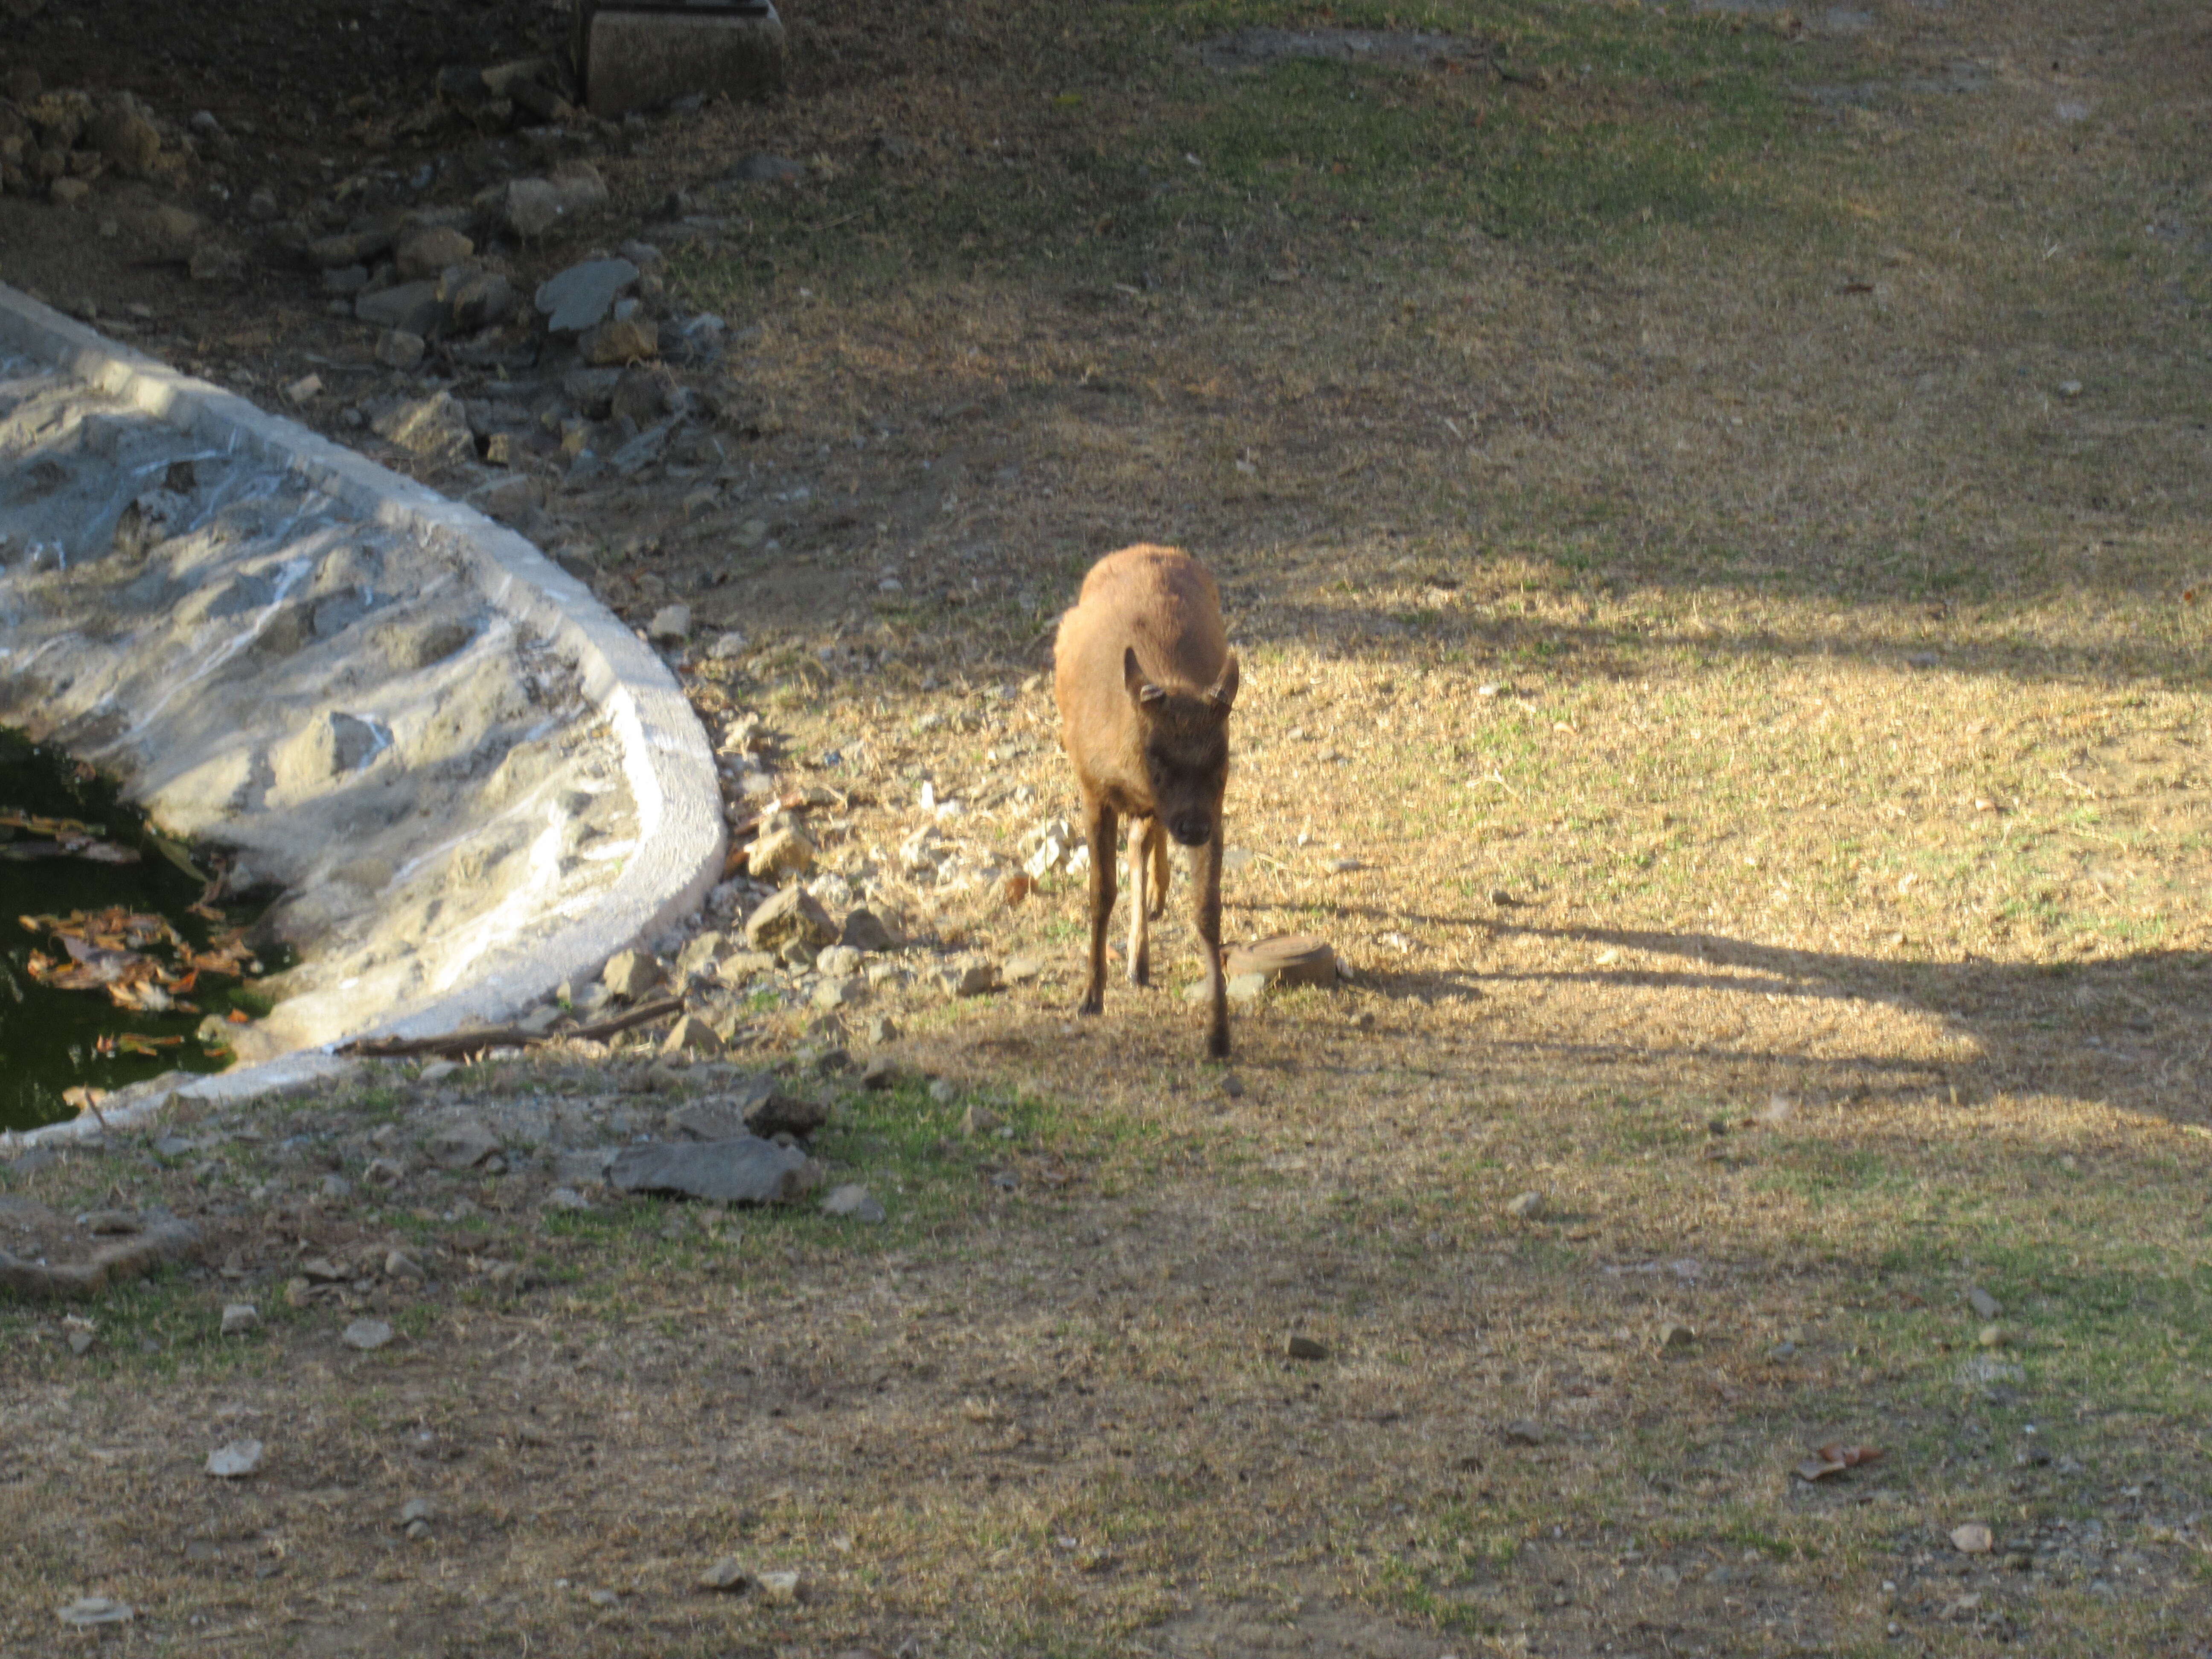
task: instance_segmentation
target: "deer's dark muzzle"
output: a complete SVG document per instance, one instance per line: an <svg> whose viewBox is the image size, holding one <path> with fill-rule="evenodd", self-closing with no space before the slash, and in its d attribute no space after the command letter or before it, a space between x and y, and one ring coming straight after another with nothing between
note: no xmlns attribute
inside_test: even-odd
<svg viewBox="0 0 2212 1659"><path fill-rule="evenodd" d="M1169 827L1170 834L1177 843L1186 847L1194 848L1203 846L1210 841L1214 828L1211 816L1201 811L1182 815L1170 821Z"/></svg>

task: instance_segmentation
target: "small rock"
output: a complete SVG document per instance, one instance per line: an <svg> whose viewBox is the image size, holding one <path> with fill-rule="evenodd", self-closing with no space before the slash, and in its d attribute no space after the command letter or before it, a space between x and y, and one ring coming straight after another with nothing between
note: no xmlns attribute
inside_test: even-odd
<svg viewBox="0 0 2212 1659"><path fill-rule="evenodd" d="M704 1018L687 1013L678 1019L663 1042L661 1051L664 1054L693 1054L709 1055L721 1054L724 1047L721 1040Z"/></svg>
<svg viewBox="0 0 2212 1659"><path fill-rule="evenodd" d="M1001 1115L982 1106L971 1103L963 1114L961 1122L961 1133L969 1138L992 1134L1004 1126L1005 1121ZM931 1092L935 1095L935 1085Z"/></svg>
<svg viewBox="0 0 2212 1659"><path fill-rule="evenodd" d="M2069 380L2060 383L2057 387L2058 395L2063 398L2070 399L2077 398L2082 395L2084 389L2083 384L2077 380Z"/></svg>
<svg viewBox="0 0 2212 1659"><path fill-rule="evenodd" d="M824 949L817 957L814 964L817 971L831 979L848 978L859 973L862 966L860 951L850 946L840 945Z"/></svg>
<svg viewBox="0 0 2212 1659"><path fill-rule="evenodd" d="M659 968L651 957L634 950L625 950L611 957L602 972L601 981L611 995L624 1001L636 1001L659 981Z"/></svg>
<svg viewBox="0 0 2212 1659"><path fill-rule="evenodd" d="M865 981L854 975L833 979L825 979L816 987L811 1000L812 1006L831 1012L863 1003L868 997L868 988Z"/></svg>
<svg viewBox="0 0 2212 1659"><path fill-rule="evenodd" d="M438 294L454 330L469 334L506 321L516 309L517 295L506 276L464 265L441 273Z"/></svg>
<svg viewBox="0 0 2212 1659"><path fill-rule="evenodd" d="M1994 1547L1993 1534L1990 1528L1979 1522L1968 1522L1957 1527L1949 1534L1951 1543L1959 1553L1968 1554L1984 1554L1990 1553Z"/></svg>
<svg viewBox="0 0 2212 1659"><path fill-rule="evenodd" d="M221 1318L221 1334L227 1336L243 1334L258 1328L261 1323L258 1310L252 1304L228 1304L223 1308Z"/></svg>
<svg viewBox="0 0 2212 1659"><path fill-rule="evenodd" d="M1505 1206L1510 1216L1520 1220L1534 1220L1541 1218L1547 1209L1547 1201L1543 1194L1531 1189L1517 1195Z"/></svg>
<svg viewBox="0 0 2212 1659"><path fill-rule="evenodd" d="M444 307L438 296L438 283L425 280L362 292L355 301L355 314L359 320L386 329L399 330L426 337L435 332L444 319Z"/></svg>
<svg viewBox="0 0 2212 1659"><path fill-rule="evenodd" d="M417 1075L417 1082L426 1085L436 1084L456 1074L461 1068L457 1062L441 1059L430 1061L422 1066Z"/></svg>
<svg viewBox="0 0 2212 1659"><path fill-rule="evenodd" d="M393 251L397 272L403 283L435 276L446 270L473 257L476 245L459 231L446 228L425 228L410 232L398 240Z"/></svg>
<svg viewBox="0 0 2212 1659"><path fill-rule="evenodd" d="M72 177L61 177L54 179L49 187L50 200L58 207L73 207L85 200L91 192L91 186L82 179Z"/></svg>
<svg viewBox="0 0 2212 1659"><path fill-rule="evenodd" d="M959 999L986 994L999 989L999 975L996 967L987 961L970 961L949 965L939 972L938 979L940 987L949 997Z"/></svg>
<svg viewBox="0 0 2212 1659"><path fill-rule="evenodd" d="M587 363L599 367L620 366L657 358L659 352L658 325L647 318L611 319L589 331L579 343Z"/></svg>
<svg viewBox="0 0 2212 1659"><path fill-rule="evenodd" d="M1693 1328L1685 1324L1670 1322L1660 1325L1657 1336L1657 1345L1662 1352L1680 1352L1691 1348L1697 1342L1697 1334Z"/></svg>
<svg viewBox="0 0 2212 1659"><path fill-rule="evenodd" d="M2010 1340L2010 1334L2002 1324L1993 1322L1983 1326L1978 1335L1978 1342L1982 1348L1995 1350L2008 1346Z"/></svg>
<svg viewBox="0 0 2212 1659"><path fill-rule="evenodd" d="M720 661L730 660L742 656L747 649L747 641L742 633L732 630L719 634L708 648L708 654L710 659Z"/></svg>
<svg viewBox="0 0 2212 1659"><path fill-rule="evenodd" d="M211 1477L224 1480L241 1479L255 1474L261 1467L264 1448L258 1439L245 1439L224 1445L209 1455L205 1466L205 1473Z"/></svg>
<svg viewBox="0 0 2212 1659"><path fill-rule="evenodd" d="M587 1212L594 1207L591 1200L573 1187L561 1186L550 1190L543 1202L545 1208L573 1212Z"/></svg>
<svg viewBox="0 0 2212 1659"><path fill-rule="evenodd" d="M797 1572L789 1571L763 1572L758 1576L758 1583L763 1601L773 1605L789 1605L799 1600L802 1589L800 1577Z"/></svg>
<svg viewBox="0 0 2212 1659"><path fill-rule="evenodd" d="M318 374L309 374L285 386L283 390L286 399L296 405L308 403L323 391L325 385Z"/></svg>
<svg viewBox="0 0 2212 1659"><path fill-rule="evenodd" d="M131 1622L135 1617L135 1607L131 1604L100 1595L76 1598L57 1611L61 1622L74 1627L85 1628Z"/></svg>
<svg viewBox="0 0 2212 1659"><path fill-rule="evenodd" d="M883 1045L898 1041L902 1030L890 1015L879 1014L870 1018L864 1029L865 1038L871 1045ZM871 1075L892 1076L894 1073L891 1061L884 1055L871 1060L863 1075L864 1084ZM890 1086L888 1082L871 1084L867 1086L880 1088Z"/></svg>
<svg viewBox="0 0 2212 1659"><path fill-rule="evenodd" d="M421 335L399 329L387 329L379 336L374 349L375 360L381 366L404 373L411 371L420 365L426 353L427 344Z"/></svg>
<svg viewBox="0 0 2212 1659"><path fill-rule="evenodd" d="M1241 1006L1248 1006L1256 1003L1262 998L1271 981L1267 975L1258 971L1250 971L1229 978L1224 991L1228 1000ZM1200 980L1200 986L1202 1000L1206 983Z"/></svg>
<svg viewBox="0 0 2212 1659"><path fill-rule="evenodd" d="M373 424L378 434L423 459L444 463L472 462L477 459L474 434L461 401L449 392L441 392L427 398L403 404L378 418Z"/></svg>
<svg viewBox="0 0 2212 1659"><path fill-rule="evenodd" d="M837 929L823 906L800 886L785 887L754 910L744 926L747 945L756 951L775 951L794 940L815 951L836 941Z"/></svg>
<svg viewBox="0 0 2212 1659"><path fill-rule="evenodd" d="M940 1104L949 1103L957 1098L960 1092L958 1085L950 1079L940 1078L929 1082L927 1092L932 1101Z"/></svg>
<svg viewBox="0 0 2212 1659"><path fill-rule="evenodd" d="M391 1342L394 1336L393 1327L382 1320L363 1319L351 1322L343 1332L341 1340L346 1346L365 1352L377 1350Z"/></svg>
<svg viewBox="0 0 2212 1659"><path fill-rule="evenodd" d="M1500 1435L1509 1443L1533 1447L1543 1445L1548 1437L1547 1431L1541 1425L1527 1419L1517 1419L1504 1425Z"/></svg>
<svg viewBox="0 0 2212 1659"><path fill-rule="evenodd" d="M1285 1345L1285 1353L1291 1360L1316 1361L1328 1358L1329 1351L1325 1344L1308 1335L1294 1333L1287 1336Z"/></svg>
<svg viewBox="0 0 2212 1659"><path fill-rule="evenodd" d="M764 829L756 840L748 855L747 868L749 875L756 880L774 880L786 874L805 875L813 868L816 849L811 840L795 821L771 829Z"/></svg>
<svg viewBox="0 0 2212 1659"><path fill-rule="evenodd" d="M886 952L896 949L896 941L878 917L867 908L856 908L847 915L838 937L838 944L857 952Z"/></svg>
<svg viewBox="0 0 2212 1659"><path fill-rule="evenodd" d="M88 1212L79 1218L80 1224L96 1236L108 1237L137 1234L142 1231L142 1223L137 1212L116 1208Z"/></svg>
<svg viewBox="0 0 2212 1659"><path fill-rule="evenodd" d="M861 1082L863 1088L872 1091L883 1091L896 1086L898 1075L898 1067L890 1056L879 1054L870 1059L862 1071ZM878 1017L884 1023L889 1023L887 1017Z"/></svg>
<svg viewBox="0 0 2212 1659"><path fill-rule="evenodd" d="M1000 969L1003 981L1009 985L1024 983L1036 979L1042 975L1045 963L1042 955L1032 952L1017 953L1007 958Z"/></svg>
<svg viewBox="0 0 2212 1659"><path fill-rule="evenodd" d="M822 1212L830 1216L848 1218L868 1224L885 1219L885 1212L881 1203L872 1195L866 1186L855 1183L839 1186L830 1192L822 1202Z"/></svg>
<svg viewBox="0 0 2212 1659"><path fill-rule="evenodd" d="M742 1594L754 1588L755 1582L751 1575L744 1570L734 1558L724 1558L705 1570L696 1583L699 1589L722 1593Z"/></svg>
<svg viewBox="0 0 2212 1659"><path fill-rule="evenodd" d="M319 1186L320 1195L325 1199L335 1201L343 1200L350 1197L353 1190L351 1182L336 1173L324 1176Z"/></svg>
<svg viewBox="0 0 2212 1659"><path fill-rule="evenodd" d="M679 603L663 607L653 615L647 627L648 638L655 643L678 644L689 640L692 625L692 615L689 606Z"/></svg>
<svg viewBox="0 0 2212 1659"><path fill-rule="evenodd" d="M416 1497L402 1505L397 1515L395 1524L404 1528L419 1522L427 1522L436 1519L436 1511L431 1500Z"/></svg>
<svg viewBox="0 0 2212 1659"><path fill-rule="evenodd" d="M437 1130L425 1145L428 1156L443 1168L464 1170L481 1164L502 1150L499 1138L481 1120L465 1117Z"/></svg>
<svg viewBox="0 0 2212 1659"><path fill-rule="evenodd" d="M1225 1075L1222 1079L1222 1091L1226 1097L1232 1099L1241 1098L1246 1092L1246 1086L1239 1075L1232 1073Z"/></svg>
<svg viewBox="0 0 2212 1659"><path fill-rule="evenodd" d="M610 313L617 297L637 281L638 268L626 258L587 260L562 270L540 285L534 295L535 307L547 317L547 328L552 332L580 334L601 323Z"/></svg>
<svg viewBox="0 0 2212 1659"><path fill-rule="evenodd" d="M389 1279L422 1281L427 1279L426 1269L412 1256L401 1249L394 1249L387 1252L383 1267L384 1274Z"/></svg>
<svg viewBox="0 0 2212 1659"><path fill-rule="evenodd" d="M623 1191L673 1194L723 1203L773 1203L795 1196L810 1188L805 1154L795 1147L783 1147L754 1135L704 1143L653 1143L624 1148L610 1166L609 1181Z"/></svg>
<svg viewBox="0 0 2212 1659"><path fill-rule="evenodd" d="M1995 1321L2001 1318L2003 1311L2002 1305L1996 1297L1979 1286L1974 1286L1967 1291L1967 1301L1975 1316L1985 1321Z"/></svg>

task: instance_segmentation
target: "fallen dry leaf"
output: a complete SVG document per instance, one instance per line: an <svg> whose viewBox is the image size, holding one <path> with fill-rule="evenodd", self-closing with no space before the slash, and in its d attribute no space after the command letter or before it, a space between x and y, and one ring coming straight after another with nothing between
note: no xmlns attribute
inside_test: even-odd
<svg viewBox="0 0 2212 1659"><path fill-rule="evenodd" d="M1819 1449L1796 1466L1794 1472L1799 1478L1809 1482L1815 1482L1850 1468L1881 1459L1884 1455L1883 1449L1873 1446L1832 1443Z"/></svg>

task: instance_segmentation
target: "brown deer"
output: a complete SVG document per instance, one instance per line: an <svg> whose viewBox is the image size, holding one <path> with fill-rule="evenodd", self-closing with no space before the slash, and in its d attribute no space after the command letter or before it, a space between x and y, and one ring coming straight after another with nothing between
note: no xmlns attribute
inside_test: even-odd
<svg viewBox="0 0 2212 1659"><path fill-rule="evenodd" d="M1132 910L1127 972L1134 986L1149 983L1148 921L1165 908L1168 837L1192 850L1196 921L1205 954L1211 1013L1207 1051L1217 1059L1229 1054L1227 1010L1219 940L1223 799L1229 761L1226 721L1239 684L1239 661L1226 644L1215 582L1195 561L1175 549L1137 544L1105 556L1087 574L1077 603L1060 620L1055 650L1055 699L1061 715L1063 743L1076 775L1091 858L1089 976L1079 1013L1103 1012L1107 931L1116 896L1118 817L1128 817Z"/></svg>

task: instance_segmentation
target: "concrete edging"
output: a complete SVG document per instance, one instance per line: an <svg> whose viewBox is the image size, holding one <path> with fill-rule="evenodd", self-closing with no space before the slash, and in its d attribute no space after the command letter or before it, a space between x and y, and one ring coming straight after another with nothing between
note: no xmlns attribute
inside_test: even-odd
<svg viewBox="0 0 2212 1659"><path fill-rule="evenodd" d="M519 966L475 979L397 1021L370 1017L345 1038L218 1074L118 1090L101 1115L111 1127L149 1115L173 1093L203 1099L241 1098L336 1074L349 1065L330 1052L335 1042L368 1036L423 1036L455 1029L468 1018L497 1021L543 998L563 980L593 975L607 958L695 909L720 876L727 841L714 752L668 666L576 580L515 532L301 426L133 350L0 283L0 351L42 362L203 441L249 452L369 520L462 561L489 605L576 661L586 696L614 732L637 814L639 849L611 890L581 916L564 923ZM98 1134L100 1124L83 1118L31 1133L45 1139Z"/></svg>

